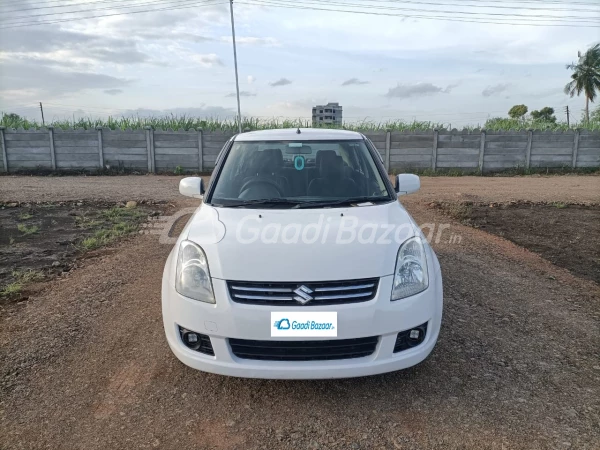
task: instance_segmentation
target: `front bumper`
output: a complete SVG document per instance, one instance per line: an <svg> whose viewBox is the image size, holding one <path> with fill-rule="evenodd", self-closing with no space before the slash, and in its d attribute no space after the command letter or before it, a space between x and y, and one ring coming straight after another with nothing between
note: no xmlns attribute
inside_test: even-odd
<svg viewBox="0 0 600 450"><path fill-rule="evenodd" d="M162 308L165 331L169 346L178 359L190 367L207 372L237 377L283 379L316 379L356 377L383 373L408 368L424 360L431 353L439 335L442 313L442 282L437 263L434 274L430 274L430 286L426 291L408 298L391 302L392 276L381 277L376 297L371 301L343 305L312 307L307 306L289 307L275 307L239 304L231 301L225 280L213 279L213 288L217 304L209 304L189 299L178 294L172 285L167 268L163 277ZM238 358L232 353L228 339L233 338L257 340L281 340L285 338L271 338L271 311L338 311L338 339L348 339L372 336L380 336L374 354L365 357L340 360L301 361L264 361ZM179 334L178 326L210 336L215 356L208 355L191 350L184 345ZM397 353L393 352L398 332L413 328L427 322L427 334L424 341L417 346ZM286 338L291 340L308 340L321 338Z"/></svg>

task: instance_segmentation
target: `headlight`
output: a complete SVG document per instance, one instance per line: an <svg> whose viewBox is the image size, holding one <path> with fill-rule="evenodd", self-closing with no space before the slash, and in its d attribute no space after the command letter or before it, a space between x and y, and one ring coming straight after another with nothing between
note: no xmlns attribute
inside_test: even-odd
<svg viewBox="0 0 600 450"><path fill-rule="evenodd" d="M391 300L396 300L408 297L424 291L428 286L428 273L427 264L424 246L420 237L413 237L404 242L400 248L397 257Z"/></svg>
<svg viewBox="0 0 600 450"><path fill-rule="evenodd" d="M214 297L208 264L206 256L201 247L190 241L182 241L180 245L177 263L176 274L176 291L183 296L209 303L215 303Z"/></svg>

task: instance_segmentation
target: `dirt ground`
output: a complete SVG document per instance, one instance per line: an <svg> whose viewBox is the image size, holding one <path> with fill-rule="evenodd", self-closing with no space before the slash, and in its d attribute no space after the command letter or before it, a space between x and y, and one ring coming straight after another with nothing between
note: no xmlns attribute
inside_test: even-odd
<svg viewBox="0 0 600 450"><path fill-rule="evenodd" d="M69 201L54 203L0 203L0 307L6 302L23 300L40 289L39 283L27 284L28 280L40 282L61 275L76 266L76 257L82 257L85 252L101 246L95 236L99 234L104 235L116 225L123 235L135 231L139 222L144 221L148 215L160 214L159 206L146 204L127 209L123 203L119 205L112 202ZM26 290L21 290L21 284L25 284ZM8 288L14 288L14 292L9 293Z"/></svg>
<svg viewBox="0 0 600 450"><path fill-rule="evenodd" d="M571 205L560 202L552 204L538 204L524 203L491 206L487 205L472 206L468 221L481 229L510 240L521 246L540 254L546 259L559 266L567 269L578 276L600 283L600 206Z"/></svg>
<svg viewBox="0 0 600 450"><path fill-rule="evenodd" d="M429 205L438 200L569 202L600 203L600 177L553 176L505 178L423 178L422 190L402 201L418 223L449 223L448 236L460 236L460 240L443 238L433 245L441 263L444 279L444 315L440 339L430 358L414 368L384 375L356 379L321 381L282 381L237 379L207 374L185 367L171 354L164 338L160 313L160 286L162 269L171 246L159 244L156 235L140 235L81 263L81 267L48 284L44 291L4 310L0 319L0 449L36 448L95 449L119 448L278 449L332 448L343 449L544 449L548 448L597 449L600 445L600 286L503 238L459 223ZM167 200L179 208L196 204L178 196L176 177L37 178L0 177L0 201L103 199L114 201L148 198Z"/></svg>
<svg viewBox="0 0 600 450"><path fill-rule="evenodd" d="M454 200L474 200L479 199L494 202L501 202L513 200L576 202L600 203L600 176L594 175L587 176L568 175L562 176L494 177L421 177L422 189L417 195L420 200L427 201ZM183 177L173 176L148 175L144 176L115 177L109 176L49 177L23 176L0 176L0 201L15 201L28 202L33 201L102 200L119 201L151 199L155 201L178 200L182 198L177 194L178 182ZM205 176L204 180L206 186L210 178Z"/></svg>

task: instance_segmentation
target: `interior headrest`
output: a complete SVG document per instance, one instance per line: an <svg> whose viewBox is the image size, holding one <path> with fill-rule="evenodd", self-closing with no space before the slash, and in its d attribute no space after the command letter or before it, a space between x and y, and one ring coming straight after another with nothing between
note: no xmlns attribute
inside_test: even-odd
<svg viewBox="0 0 600 450"><path fill-rule="evenodd" d="M281 150L277 149L266 149L266 150L254 152L251 162L251 172L257 174L271 174L275 172L283 166L283 158Z"/></svg>
<svg viewBox="0 0 600 450"><path fill-rule="evenodd" d="M265 154L274 162L275 166L275 167L279 168L283 167L283 155L281 149L275 148L273 149L266 149L261 152Z"/></svg>
<svg viewBox="0 0 600 450"><path fill-rule="evenodd" d="M321 159L325 155L336 155L336 152L333 150L318 150L316 154L316 159L315 163L317 167L320 167Z"/></svg>
<svg viewBox="0 0 600 450"><path fill-rule="evenodd" d="M322 155L320 159L319 167L320 177L326 177L337 176L341 174L343 166L343 162L342 157L335 154L335 152L327 153Z"/></svg>

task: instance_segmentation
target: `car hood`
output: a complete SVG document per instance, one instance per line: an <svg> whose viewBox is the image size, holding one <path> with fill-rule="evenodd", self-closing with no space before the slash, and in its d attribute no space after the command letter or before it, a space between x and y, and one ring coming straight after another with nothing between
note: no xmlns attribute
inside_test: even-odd
<svg viewBox="0 0 600 450"><path fill-rule="evenodd" d="M385 204L357 207L317 209L272 209L216 208L203 204L194 215L186 227L184 237L200 245L205 250L212 278L243 281L327 281L379 277L393 274L397 255L400 244L417 233L416 225L398 201Z"/></svg>

